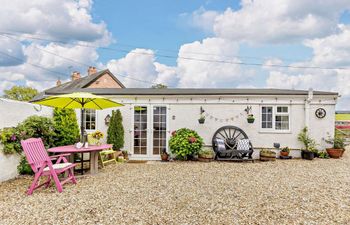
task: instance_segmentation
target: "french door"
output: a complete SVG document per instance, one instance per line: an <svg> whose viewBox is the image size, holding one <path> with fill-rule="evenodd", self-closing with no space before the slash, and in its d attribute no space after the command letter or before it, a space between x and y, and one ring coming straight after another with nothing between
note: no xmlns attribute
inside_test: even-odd
<svg viewBox="0 0 350 225"><path fill-rule="evenodd" d="M133 124L133 155L135 158L146 159L159 159L162 152L167 150L168 130L168 110L167 106L161 105L151 105L135 105L133 108L134 117Z"/></svg>

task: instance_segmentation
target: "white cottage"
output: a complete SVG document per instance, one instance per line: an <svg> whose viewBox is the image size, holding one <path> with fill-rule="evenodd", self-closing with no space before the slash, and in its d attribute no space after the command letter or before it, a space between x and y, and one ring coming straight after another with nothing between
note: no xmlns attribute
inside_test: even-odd
<svg viewBox="0 0 350 225"><path fill-rule="evenodd" d="M91 66L86 77L80 77L79 73L73 73L72 81L62 84L58 83L56 87L47 90L35 98L38 99L44 96L84 91L108 97L125 105L119 108L123 116L123 123L125 131L125 144L124 149L130 151L132 159L149 160L158 160L163 149L168 149L168 142L172 131L184 127L196 130L204 139L206 145L212 145L213 134L221 127L229 125L241 128L248 136L256 149L273 148L274 143L278 143L282 146L288 146L293 149L299 149L303 146L297 141L297 135L304 126L309 127L310 134L316 141L320 149L326 148L325 138L334 135L335 109L338 93L317 91L273 89L179 89L125 88L119 80L108 70L98 72ZM87 110L85 117L85 126L88 132L99 130L106 133L107 129L105 119L113 109L99 111ZM254 115L255 119L254 123L247 123L247 113ZM204 123L200 124L198 120L201 114L206 118ZM299 151L293 151L291 155L300 156ZM258 157L258 150L253 155L254 159ZM80 121L80 113L76 114Z"/></svg>

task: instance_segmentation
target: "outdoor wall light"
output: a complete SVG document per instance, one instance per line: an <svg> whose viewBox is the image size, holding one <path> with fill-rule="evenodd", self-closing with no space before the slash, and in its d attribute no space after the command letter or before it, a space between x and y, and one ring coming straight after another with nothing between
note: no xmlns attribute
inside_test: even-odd
<svg viewBox="0 0 350 225"><path fill-rule="evenodd" d="M105 120L105 125L107 125L108 126L110 122L111 116L109 114L105 117L104 122Z"/></svg>

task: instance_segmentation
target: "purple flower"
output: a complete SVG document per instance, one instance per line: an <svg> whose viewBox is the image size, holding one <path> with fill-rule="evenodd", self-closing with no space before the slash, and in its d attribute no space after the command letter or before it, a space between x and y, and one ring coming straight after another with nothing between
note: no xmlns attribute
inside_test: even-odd
<svg viewBox="0 0 350 225"><path fill-rule="evenodd" d="M17 139L16 135L14 134L13 134L10 139L12 140L10 141L16 141Z"/></svg>

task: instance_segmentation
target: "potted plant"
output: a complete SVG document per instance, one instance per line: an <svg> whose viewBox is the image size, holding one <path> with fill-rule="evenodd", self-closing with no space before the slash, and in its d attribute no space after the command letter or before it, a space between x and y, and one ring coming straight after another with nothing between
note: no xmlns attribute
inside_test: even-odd
<svg viewBox="0 0 350 225"><path fill-rule="evenodd" d="M305 148L305 149L302 150L301 155L303 159L312 160L313 160L315 156L314 153L316 149L315 147L316 145L315 140L314 140L309 136L308 129L307 127L304 127L298 135L298 141L302 142L304 144Z"/></svg>
<svg viewBox="0 0 350 225"><path fill-rule="evenodd" d="M255 119L253 114L248 114L247 118L247 122L250 123L254 123Z"/></svg>
<svg viewBox="0 0 350 225"><path fill-rule="evenodd" d="M273 151L265 149L264 149L260 151L260 160L263 161L275 161L276 159L276 153Z"/></svg>
<svg viewBox="0 0 350 225"><path fill-rule="evenodd" d="M209 162L213 160L214 158L214 151L210 148L206 148L208 147L201 149L198 153L198 161L205 162Z"/></svg>
<svg viewBox="0 0 350 225"><path fill-rule="evenodd" d="M196 131L186 128L181 128L172 133L172 135L169 140L169 145L171 153L178 159L185 160L190 159L188 158L193 158L194 155L198 154L199 150L201 150L204 143L202 137L200 137Z"/></svg>
<svg viewBox="0 0 350 225"><path fill-rule="evenodd" d="M327 148L326 150L330 157L333 158L338 158L342 157L343 154L345 150L345 145L344 141L346 140L339 135L335 135L335 137L333 138L328 138L326 141L326 143L332 144L334 146L331 148Z"/></svg>
<svg viewBox="0 0 350 225"><path fill-rule="evenodd" d="M129 160L129 154L127 150L123 150L122 153L125 160Z"/></svg>
<svg viewBox="0 0 350 225"><path fill-rule="evenodd" d="M318 156L319 158L328 159L329 158L329 154L326 152L319 152Z"/></svg>
<svg viewBox="0 0 350 225"><path fill-rule="evenodd" d="M104 137L102 136L104 136L102 132L97 130L98 131L96 131L90 135L96 140L96 144L95 142L96 145L101 145L100 139Z"/></svg>
<svg viewBox="0 0 350 225"><path fill-rule="evenodd" d="M282 156L288 156L290 152L290 151L289 147L285 147L281 149L280 154Z"/></svg>
<svg viewBox="0 0 350 225"><path fill-rule="evenodd" d="M201 114L200 118L198 120L199 124L204 124L205 120L205 116Z"/></svg>
<svg viewBox="0 0 350 225"><path fill-rule="evenodd" d="M164 161L168 161L169 155L166 151L165 149L164 149L161 154L161 160Z"/></svg>

